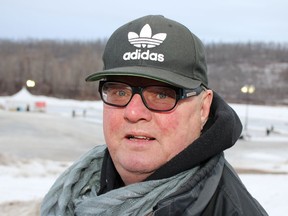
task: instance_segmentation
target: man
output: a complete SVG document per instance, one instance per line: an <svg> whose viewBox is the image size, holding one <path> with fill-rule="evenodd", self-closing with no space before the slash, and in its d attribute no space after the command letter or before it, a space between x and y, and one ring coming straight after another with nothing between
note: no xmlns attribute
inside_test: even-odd
<svg viewBox="0 0 288 216"><path fill-rule="evenodd" d="M190 215L268 215L265 211L247 191L232 168L224 158L223 151L234 145L241 133L242 126L236 113L214 92L208 88L207 72L204 48L201 41L183 25L160 16L146 16L128 23L116 30L108 40L103 57L104 69L87 77L87 81L99 81L99 92L104 103L103 128L107 146L97 146L86 154L59 177L43 200L41 215L162 215Z"/></svg>

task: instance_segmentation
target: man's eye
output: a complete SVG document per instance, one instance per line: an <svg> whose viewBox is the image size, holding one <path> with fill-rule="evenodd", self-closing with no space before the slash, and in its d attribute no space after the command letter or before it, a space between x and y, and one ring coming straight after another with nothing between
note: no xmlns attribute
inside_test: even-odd
<svg viewBox="0 0 288 216"><path fill-rule="evenodd" d="M157 96L158 99L163 99L167 98L167 94L165 93L158 93Z"/></svg>
<svg viewBox="0 0 288 216"><path fill-rule="evenodd" d="M126 92L123 90L119 90L118 92L117 90L117 95L120 96L126 96Z"/></svg>

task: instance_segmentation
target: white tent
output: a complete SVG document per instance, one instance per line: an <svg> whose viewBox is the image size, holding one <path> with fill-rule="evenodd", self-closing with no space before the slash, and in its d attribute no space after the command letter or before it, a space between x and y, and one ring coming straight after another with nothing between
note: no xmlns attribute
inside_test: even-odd
<svg viewBox="0 0 288 216"><path fill-rule="evenodd" d="M44 99L43 98L38 96L33 95L25 88L27 87L23 87L20 91L8 98L7 97L6 104L6 109L10 110L25 111L31 111L29 110L38 111L45 111L46 102L42 100Z"/></svg>

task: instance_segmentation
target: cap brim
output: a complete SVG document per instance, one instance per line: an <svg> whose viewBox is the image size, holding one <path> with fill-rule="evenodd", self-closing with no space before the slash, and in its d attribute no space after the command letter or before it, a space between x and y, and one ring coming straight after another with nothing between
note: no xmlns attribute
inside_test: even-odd
<svg viewBox="0 0 288 216"><path fill-rule="evenodd" d="M170 84L174 86L182 87L187 88L196 88L201 85L201 81L189 78L171 71L169 71L157 68L138 66L131 66L127 67L120 67L102 71L97 72L90 75L86 78L86 81L96 81L105 78L109 76L134 76L152 79Z"/></svg>

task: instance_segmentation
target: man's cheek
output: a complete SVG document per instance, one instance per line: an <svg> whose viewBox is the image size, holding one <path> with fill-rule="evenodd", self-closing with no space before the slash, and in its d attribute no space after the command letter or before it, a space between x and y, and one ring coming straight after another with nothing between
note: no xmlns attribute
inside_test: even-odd
<svg viewBox="0 0 288 216"><path fill-rule="evenodd" d="M114 111L112 113L110 109L105 108L103 114L103 123L104 133L112 133L110 132L116 133L122 127L118 126L121 124L121 114ZM111 134L110 135L111 137Z"/></svg>
<svg viewBox="0 0 288 216"><path fill-rule="evenodd" d="M163 120L158 122L158 126L160 126L162 130L163 133L166 134L171 134L171 135L175 133L178 129L179 131L179 119L180 121L179 117L173 116L166 116L166 119L161 119Z"/></svg>

